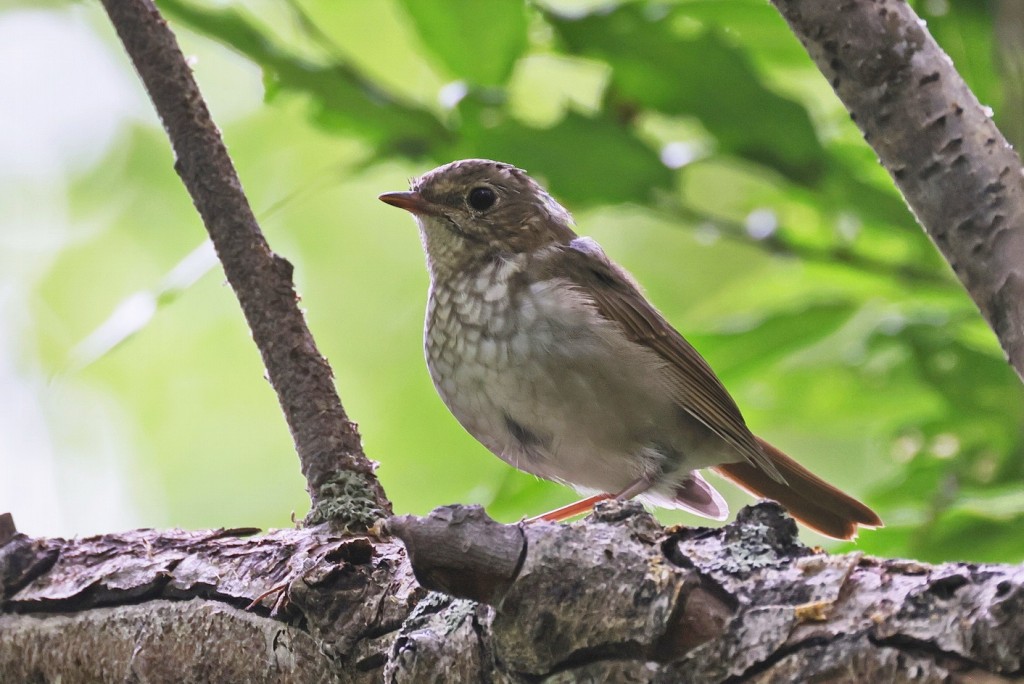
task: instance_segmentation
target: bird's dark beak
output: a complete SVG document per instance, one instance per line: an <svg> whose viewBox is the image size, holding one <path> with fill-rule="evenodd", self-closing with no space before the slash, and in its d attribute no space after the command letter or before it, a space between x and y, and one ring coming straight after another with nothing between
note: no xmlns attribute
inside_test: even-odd
<svg viewBox="0 0 1024 684"><path fill-rule="evenodd" d="M432 205L417 192L413 191L406 191L404 192L390 192L379 195L378 199L385 203L408 211L416 215L432 213Z"/></svg>

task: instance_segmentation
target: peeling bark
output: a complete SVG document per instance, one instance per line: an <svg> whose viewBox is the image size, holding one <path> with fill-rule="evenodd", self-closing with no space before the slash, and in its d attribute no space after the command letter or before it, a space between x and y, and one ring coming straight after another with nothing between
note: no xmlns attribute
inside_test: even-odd
<svg viewBox="0 0 1024 684"><path fill-rule="evenodd" d="M740 511L737 521L723 528L662 528L636 503L608 502L587 520L568 526L549 523L499 525L475 507L445 507L424 518L402 517L387 524L413 550L411 563L402 546L389 538L341 537L323 528L279 531L242 539L251 529L196 532L142 530L77 540L15 538L0 550L0 681L135 681L569 682L584 681L686 682L787 681L874 682L1022 681L1024 670L1024 567L951 563L937 566L869 558L858 552L832 556L800 544L795 525L776 504L766 503ZM241 607L281 581L289 583L287 598L275 615L270 598L249 613Z"/></svg>

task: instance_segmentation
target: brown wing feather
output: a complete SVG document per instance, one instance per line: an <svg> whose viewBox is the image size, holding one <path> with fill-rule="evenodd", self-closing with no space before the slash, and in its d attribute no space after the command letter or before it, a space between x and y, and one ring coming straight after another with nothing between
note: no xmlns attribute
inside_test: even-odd
<svg viewBox="0 0 1024 684"><path fill-rule="evenodd" d="M706 361L648 302L629 274L609 260L596 242L582 237L552 251L550 258L556 261L563 260L562 264L548 263L551 274L568 278L592 300L602 314L619 325L628 338L651 349L668 362L667 371L678 404L738 451L741 456L780 483L786 480L762 451L756 438L747 427L739 409Z"/></svg>

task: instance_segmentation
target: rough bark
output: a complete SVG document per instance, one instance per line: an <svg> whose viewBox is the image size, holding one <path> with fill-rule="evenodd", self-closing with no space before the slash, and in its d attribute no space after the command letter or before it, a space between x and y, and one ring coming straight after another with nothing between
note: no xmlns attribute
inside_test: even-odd
<svg viewBox="0 0 1024 684"><path fill-rule="evenodd" d="M873 682L996 682L1024 680L1024 567L970 564L925 565L911 561L874 559L857 552L832 556L798 543L795 525L775 503L746 508L725 528L662 528L636 504L610 502L581 524L499 525L476 508L446 507L425 518L404 517L388 523L411 551L389 538L339 536L324 527L279 531L243 539L251 530L196 532L146 530L74 540L15 537L0 549L0 587L5 598L0 623L0 681L74 681L433 682L565 682L586 681L685 682L786 681ZM249 613L242 606L282 581L291 581L286 601L269 598Z"/></svg>
<svg viewBox="0 0 1024 684"><path fill-rule="evenodd" d="M292 279L292 264L271 251L259 228L223 142L172 31L149 0L104 0L103 4L162 121L176 155L176 169L205 224L229 282L237 296L290 429L313 505L309 520L314 523L329 519L362 531L391 511L390 503L374 474L374 464L364 455L357 426L348 419L334 386L332 371L315 344L302 315Z"/></svg>
<svg viewBox="0 0 1024 684"><path fill-rule="evenodd" d="M1017 374L1024 380L1024 170L1019 157L993 123L991 110L983 108L912 9L902 0L844 0L835 3L816 0L772 0L833 88L896 183L914 214L951 266L993 330Z"/></svg>

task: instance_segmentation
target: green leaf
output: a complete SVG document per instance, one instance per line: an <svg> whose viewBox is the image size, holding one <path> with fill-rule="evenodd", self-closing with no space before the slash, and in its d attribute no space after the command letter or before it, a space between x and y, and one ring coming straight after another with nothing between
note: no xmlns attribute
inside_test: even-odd
<svg viewBox="0 0 1024 684"><path fill-rule="evenodd" d="M633 131L605 115L592 118L572 112L552 128L541 129L530 127L507 117L493 126L468 126L459 147L453 152L453 157L486 157L509 162L525 169L540 180L560 202L579 207L626 202L651 203L657 190L669 190L673 182L673 173L661 162L657 153L634 135Z"/></svg>
<svg viewBox="0 0 1024 684"><path fill-rule="evenodd" d="M477 85L499 85L507 79L516 61L526 48L528 21L526 4L521 0L448 0L444 2L432 2L428 0L402 0L401 4L407 12L424 44L456 76Z"/></svg>
<svg viewBox="0 0 1024 684"><path fill-rule="evenodd" d="M691 335L690 340L699 349L706 349L713 358L716 372L735 379L747 375L752 375L790 355L815 343L834 332L850 318L856 310L856 305L849 302L828 302L817 304L811 304L792 310L768 313L760 319L732 325L730 330L708 335Z"/></svg>
<svg viewBox="0 0 1024 684"><path fill-rule="evenodd" d="M379 156L394 154L416 158L428 155L449 137L449 133L432 114L414 106L400 102L363 76L351 65L339 62L318 65L278 47L253 21L234 9L210 10L176 0L161 0L160 7L170 17L223 43L263 67L269 100L283 91L308 95L316 105L315 120L322 126L359 135L375 145Z"/></svg>
<svg viewBox="0 0 1024 684"><path fill-rule="evenodd" d="M701 0L680 3L674 16L698 20L703 26L720 28L731 38L735 38L734 43L742 47L752 59L790 67L805 65L808 59L806 52L775 8L760 0Z"/></svg>
<svg viewBox="0 0 1024 684"><path fill-rule="evenodd" d="M767 89L742 51L729 45L714 30L702 30L694 36L677 29L679 10L663 15L644 3L629 3L612 10L572 17L550 14L549 20L569 52L607 61L613 69L611 103L619 109L652 108L669 115L696 116L717 141L720 149L772 166L800 182L814 183L824 171L824 152L804 107Z"/></svg>

